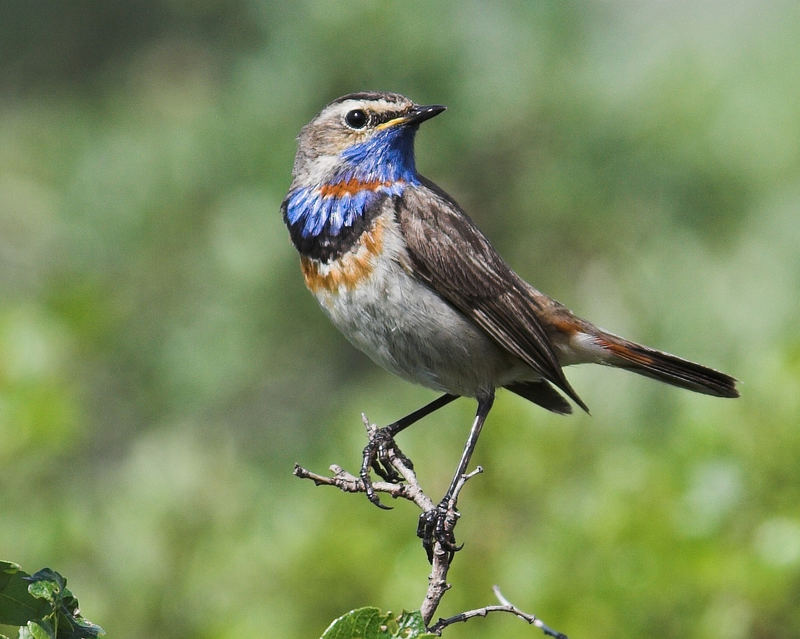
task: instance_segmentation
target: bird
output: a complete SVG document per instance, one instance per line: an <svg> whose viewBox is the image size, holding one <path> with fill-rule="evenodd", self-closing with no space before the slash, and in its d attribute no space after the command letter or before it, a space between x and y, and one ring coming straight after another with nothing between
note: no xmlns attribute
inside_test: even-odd
<svg viewBox="0 0 800 639"><path fill-rule="evenodd" d="M617 336L572 313L567 307L533 287L513 270L453 198L415 169L414 140L420 124L442 113L447 107L438 104L420 105L398 93L368 91L347 94L328 103L298 134L291 184L280 209L292 243L297 250L305 283L333 324L356 347L383 368L404 379L443 393L434 401L379 430L378 443L365 448L361 474L369 500L381 505L370 484L369 467L388 479L397 479L388 464L376 463L397 432L459 397L475 398L478 407L456 472L437 513L420 524L429 559L432 530L440 534L446 505L466 470L498 388L504 388L556 414L571 413L569 400L588 413L588 408L566 378L563 367L590 362L627 370L685 389L723 398L738 397L737 380L727 374ZM452 551L458 549L450 533L440 540Z"/></svg>

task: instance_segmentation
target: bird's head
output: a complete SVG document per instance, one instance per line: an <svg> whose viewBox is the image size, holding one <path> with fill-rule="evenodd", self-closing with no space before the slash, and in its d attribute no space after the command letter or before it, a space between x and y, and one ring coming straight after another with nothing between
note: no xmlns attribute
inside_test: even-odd
<svg viewBox="0 0 800 639"><path fill-rule="evenodd" d="M347 94L326 105L316 117L301 130L298 139L298 148L293 171L293 186L310 187L323 184L334 184L354 179L366 182L414 181L416 175L413 151L414 136L420 123L442 112L446 107L439 105L419 106L405 96L394 93L369 92Z"/></svg>

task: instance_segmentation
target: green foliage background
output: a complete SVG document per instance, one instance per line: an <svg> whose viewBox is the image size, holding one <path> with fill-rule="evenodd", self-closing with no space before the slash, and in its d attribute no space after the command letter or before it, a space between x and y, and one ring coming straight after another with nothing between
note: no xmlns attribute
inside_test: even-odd
<svg viewBox="0 0 800 639"><path fill-rule="evenodd" d="M800 12L795 2L674 3L602 2L315 2L83 0L5 4L0 33L0 555L32 568L49 565L68 576L88 615L116 638L318 637L333 618L354 607L418 608L429 568L414 532L417 514L407 503L383 513L362 500L291 478L294 461L321 472L333 461L356 469L364 436L358 413L386 423L434 397L375 368L330 327L305 289L278 210L289 182L296 133L327 101L352 90L387 89L451 107L417 136L418 167L456 197L524 277L603 327L731 372L743 381L740 401L716 401L594 366L568 372L594 414L559 418L508 394L499 396L474 460L487 470L464 491L459 538L466 544L453 569L442 615L490 603L495 582L513 602L573 637L800 638L800 67L797 63ZM434 495L445 489L475 407L463 399L402 435L401 443ZM449 638L537 635L516 620L496 617L448 629Z"/></svg>

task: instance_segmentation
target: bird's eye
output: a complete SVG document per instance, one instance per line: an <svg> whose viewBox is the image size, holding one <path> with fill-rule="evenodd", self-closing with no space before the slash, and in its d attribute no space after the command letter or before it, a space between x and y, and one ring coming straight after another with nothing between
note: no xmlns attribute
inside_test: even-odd
<svg viewBox="0 0 800 639"><path fill-rule="evenodd" d="M365 112L360 109L355 109L348 112L345 117L345 121L348 126L354 129L362 129L367 124L368 118Z"/></svg>

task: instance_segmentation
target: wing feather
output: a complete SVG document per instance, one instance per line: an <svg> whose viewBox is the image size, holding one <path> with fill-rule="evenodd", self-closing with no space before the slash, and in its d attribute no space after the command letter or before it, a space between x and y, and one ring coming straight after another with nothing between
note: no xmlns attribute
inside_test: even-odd
<svg viewBox="0 0 800 639"><path fill-rule="evenodd" d="M524 362L543 378L553 383L585 410L586 406L572 388L563 373L551 340L537 315L541 308L527 286L497 253L488 240L449 195L424 178L420 178L422 186L406 189L402 197L395 199L397 217L417 276L428 285L482 328L498 345Z"/></svg>

